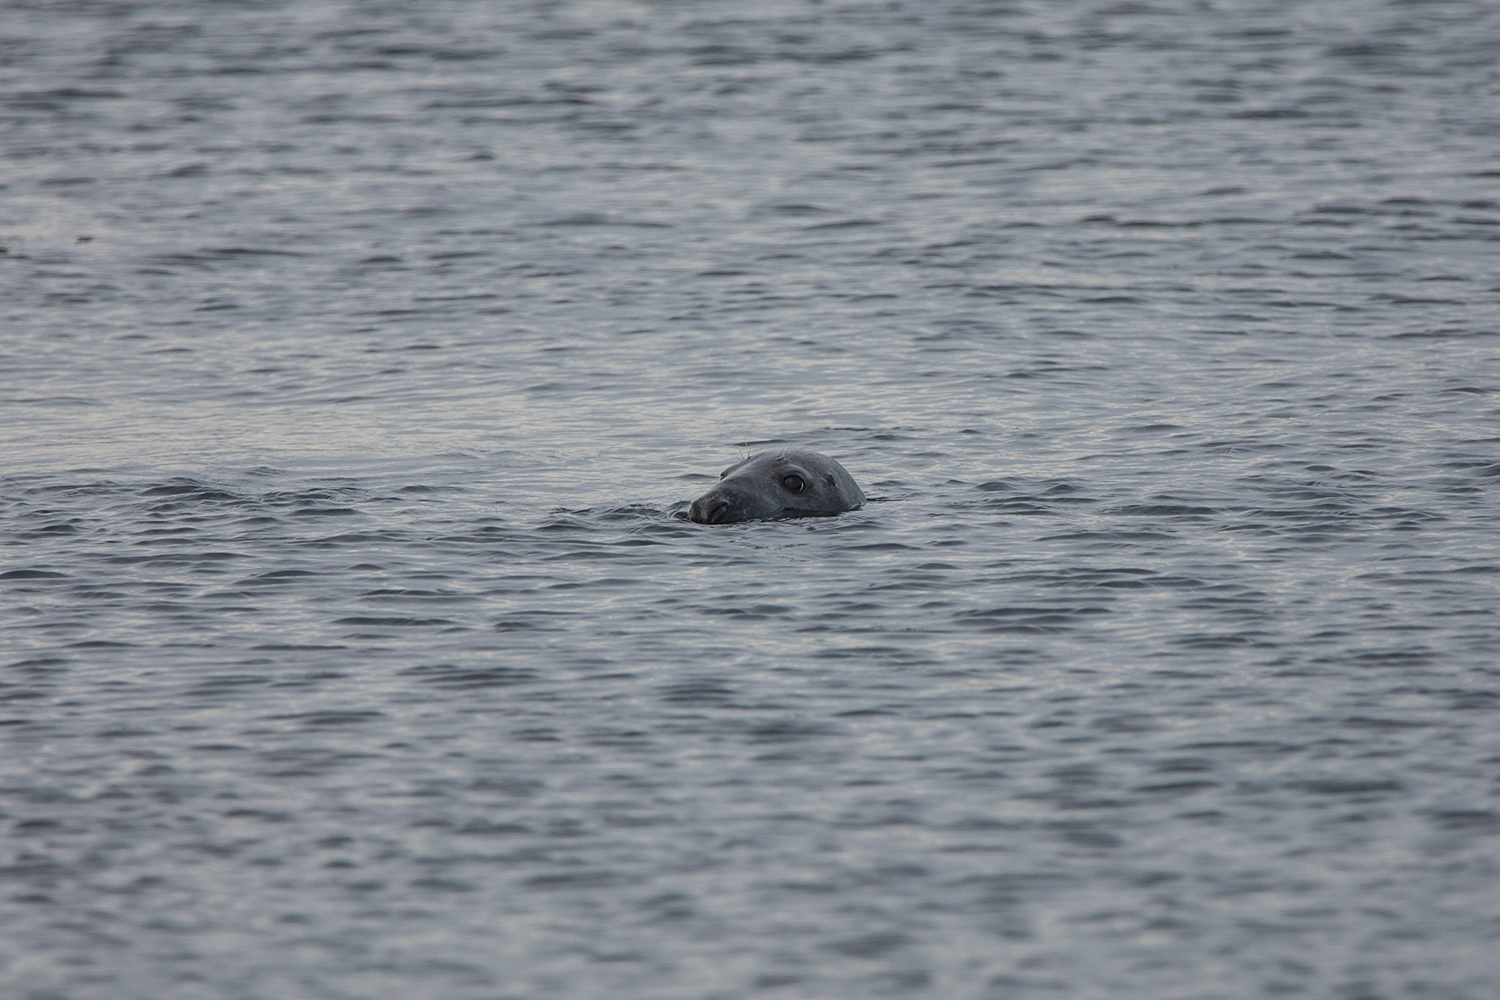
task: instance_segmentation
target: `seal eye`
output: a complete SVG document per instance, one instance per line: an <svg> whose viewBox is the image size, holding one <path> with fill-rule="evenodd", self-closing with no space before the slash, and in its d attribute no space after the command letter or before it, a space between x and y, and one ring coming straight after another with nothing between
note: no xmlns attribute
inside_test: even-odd
<svg viewBox="0 0 1500 1000"><path fill-rule="evenodd" d="M782 483L785 488L794 493L799 493L805 490L807 484L801 477L795 474L789 474L783 478Z"/></svg>

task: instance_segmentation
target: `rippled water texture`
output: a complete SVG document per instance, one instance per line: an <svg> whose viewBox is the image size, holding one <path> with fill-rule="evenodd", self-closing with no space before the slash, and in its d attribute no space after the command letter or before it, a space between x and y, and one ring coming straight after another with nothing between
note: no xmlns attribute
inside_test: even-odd
<svg viewBox="0 0 1500 1000"><path fill-rule="evenodd" d="M1500 587L1500 6L1477 2L1016 2L72 3L0 3L0 588L0 994L25 1000L517 1000L933 997L1005 1000L1491 1000L1500 994ZM849 468L872 502L837 518L721 526L688 523L686 505L744 452L794 445L829 453Z"/></svg>

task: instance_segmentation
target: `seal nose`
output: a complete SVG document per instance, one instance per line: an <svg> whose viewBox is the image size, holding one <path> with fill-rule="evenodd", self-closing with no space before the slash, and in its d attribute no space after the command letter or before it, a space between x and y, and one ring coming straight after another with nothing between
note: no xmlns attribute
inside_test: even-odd
<svg viewBox="0 0 1500 1000"><path fill-rule="evenodd" d="M730 506L729 500L706 495L694 501L689 510L689 519L697 523L710 524L721 523Z"/></svg>

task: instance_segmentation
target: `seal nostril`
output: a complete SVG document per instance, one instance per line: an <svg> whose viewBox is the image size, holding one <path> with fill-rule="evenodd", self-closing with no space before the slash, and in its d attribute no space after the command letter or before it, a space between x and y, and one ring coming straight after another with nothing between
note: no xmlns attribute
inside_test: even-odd
<svg viewBox="0 0 1500 1000"><path fill-rule="evenodd" d="M689 519L699 524L714 524L723 523L728 515L731 504L730 500L709 496L697 498L692 504L689 511Z"/></svg>

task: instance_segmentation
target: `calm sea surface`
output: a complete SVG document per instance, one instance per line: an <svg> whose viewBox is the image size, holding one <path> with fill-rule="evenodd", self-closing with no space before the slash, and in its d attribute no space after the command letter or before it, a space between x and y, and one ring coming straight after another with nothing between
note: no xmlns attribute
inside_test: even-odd
<svg viewBox="0 0 1500 1000"><path fill-rule="evenodd" d="M893 996L973 1000L1493 1000L1500 984L1500 5L1460 0L444 2L57 2L0 2L0 995L27 1000L815 1000ZM684 520L687 504L744 452L792 445L837 456L872 500L833 519L702 527Z"/></svg>

